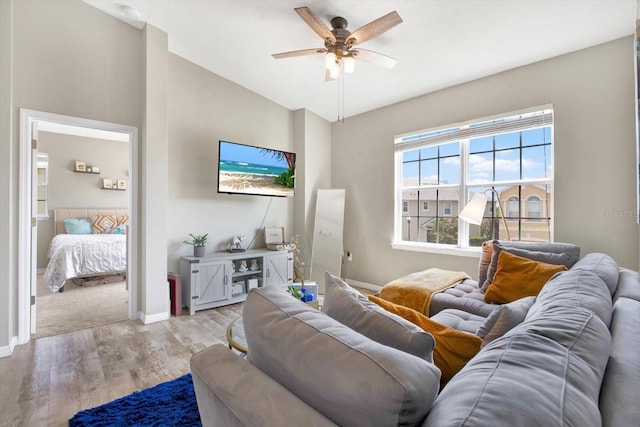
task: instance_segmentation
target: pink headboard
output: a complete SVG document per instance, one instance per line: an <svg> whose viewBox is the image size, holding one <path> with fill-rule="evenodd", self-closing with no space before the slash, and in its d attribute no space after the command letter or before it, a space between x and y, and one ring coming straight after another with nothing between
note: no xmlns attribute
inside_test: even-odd
<svg viewBox="0 0 640 427"><path fill-rule="evenodd" d="M91 220L92 216L101 215L106 215L129 216L129 210L126 208L93 208L85 209L74 208L70 209L54 209L54 235L65 234L64 220L75 218L79 219L84 218Z"/></svg>

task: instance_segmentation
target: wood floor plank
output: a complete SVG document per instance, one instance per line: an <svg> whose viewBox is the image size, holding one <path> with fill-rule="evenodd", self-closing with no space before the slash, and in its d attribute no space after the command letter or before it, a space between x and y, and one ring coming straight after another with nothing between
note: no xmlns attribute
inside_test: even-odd
<svg viewBox="0 0 640 427"><path fill-rule="evenodd" d="M12 356L0 359L0 426L67 426L69 418L82 409L92 408L137 391L178 377L189 371L189 360L192 355L214 343L226 343L226 326L234 319L241 316L243 303L230 306L201 311L192 316L185 315L171 318L166 321L145 325L138 321L126 321L44 338L34 339L27 344L16 347Z"/></svg>

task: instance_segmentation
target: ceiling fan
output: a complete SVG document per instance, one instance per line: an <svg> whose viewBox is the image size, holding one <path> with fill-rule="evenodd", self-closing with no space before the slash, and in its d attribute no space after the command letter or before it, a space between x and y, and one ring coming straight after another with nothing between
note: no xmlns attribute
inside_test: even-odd
<svg viewBox="0 0 640 427"><path fill-rule="evenodd" d="M279 53L271 55L276 59L318 54L325 54L326 80L336 80L339 76L341 63L343 63L345 72L350 73L355 70L355 58L390 69L396 65L398 61L390 57L373 51L354 47L378 36L399 24L403 22L397 12L393 11L365 25L352 33L347 30L348 22L344 17L334 17L330 22L333 29L329 29L309 7L300 7L294 9L298 14L324 41L324 48L313 48Z"/></svg>

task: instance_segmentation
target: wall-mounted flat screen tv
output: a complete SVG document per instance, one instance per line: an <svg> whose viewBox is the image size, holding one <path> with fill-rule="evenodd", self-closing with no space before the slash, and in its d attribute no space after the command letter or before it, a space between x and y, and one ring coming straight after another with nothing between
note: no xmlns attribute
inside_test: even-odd
<svg viewBox="0 0 640 427"><path fill-rule="evenodd" d="M223 141L219 141L218 193L241 194L286 197L294 196L295 166L295 153Z"/></svg>

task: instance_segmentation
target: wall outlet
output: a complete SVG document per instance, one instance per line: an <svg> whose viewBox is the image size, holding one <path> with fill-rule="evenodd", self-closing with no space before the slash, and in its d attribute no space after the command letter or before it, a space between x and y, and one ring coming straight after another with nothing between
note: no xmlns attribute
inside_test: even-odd
<svg viewBox="0 0 640 427"><path fill-rule="evenodd" d="M353 260L352 253L350 251L346 251L346 255L347 261L351 261Z"/></svg>

